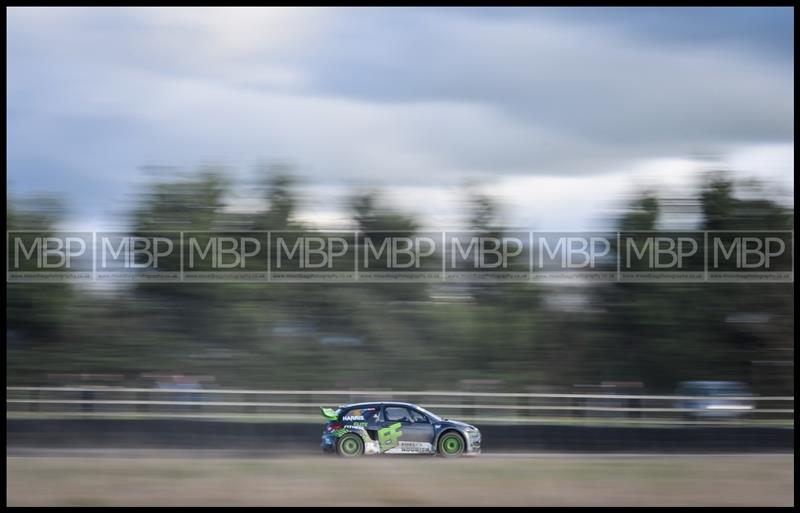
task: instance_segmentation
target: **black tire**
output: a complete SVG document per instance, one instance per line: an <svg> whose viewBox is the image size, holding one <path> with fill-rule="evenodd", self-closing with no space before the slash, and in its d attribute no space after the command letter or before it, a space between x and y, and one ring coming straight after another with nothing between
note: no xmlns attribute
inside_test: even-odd
<svg viewBox="0 0 800 513"><path fill-rule="evenodd" d="M454 458L459 457L464 453L465 447L465 441L461 435L454 431L450 431L445 433L439 438L437 446L438 450L437 453L441 456L447 458Z"/></svg>
<svg viewBox="0 0 800 513"><path fill-rule="evenodd" d="M336 446L338 455L342 457L347 457L349 458L362 456L364 453L364 443L362 439L359 435L352 433L347 433L338 439Z"/></svg>

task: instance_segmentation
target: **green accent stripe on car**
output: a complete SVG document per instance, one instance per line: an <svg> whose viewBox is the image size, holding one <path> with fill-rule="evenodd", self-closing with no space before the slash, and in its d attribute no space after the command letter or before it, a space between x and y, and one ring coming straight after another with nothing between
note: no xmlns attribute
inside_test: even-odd
<svg viewBox="0 0 800 513"><path fill-rule="evenodd" d="M334 409L321 407L322 416L327 419L330 420L337 420L337 417L336 412Z"/></svg>

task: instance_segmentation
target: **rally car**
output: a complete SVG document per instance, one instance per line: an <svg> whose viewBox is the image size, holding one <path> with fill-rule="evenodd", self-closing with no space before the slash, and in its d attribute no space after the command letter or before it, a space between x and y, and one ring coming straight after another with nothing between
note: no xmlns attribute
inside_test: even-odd
<svg viewBox="0 0 800 513"><path fill-rule="evenodd" d="M357 457L363 455L390 454L435 454L447 457L479 454L481 449L481 433L475 426L443 418L417 405L399 402L371 402L345 405L337 409L321 408L323 417L327 419L322 436L321 446L324 452L334 453L344 457Z"/></svg>

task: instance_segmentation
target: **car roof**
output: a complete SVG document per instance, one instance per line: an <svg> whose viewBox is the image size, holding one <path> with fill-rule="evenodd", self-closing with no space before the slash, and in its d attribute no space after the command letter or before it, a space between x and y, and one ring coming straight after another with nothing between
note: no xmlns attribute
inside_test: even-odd
<svg viewBox="0 0 800 513"><path fill-rule="evenodd" d="M405 402L389 401L382 401L378 402L372 402L354 403L343 405L339 408L367 407L374 406L390 406L409 407L418 408L418 406L414 404Z"/></svg>

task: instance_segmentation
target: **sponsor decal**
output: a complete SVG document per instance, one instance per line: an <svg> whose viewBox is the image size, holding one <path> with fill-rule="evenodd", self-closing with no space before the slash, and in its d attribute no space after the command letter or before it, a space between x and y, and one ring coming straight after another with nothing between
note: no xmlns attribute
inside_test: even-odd
<svg viewBox="0 0 800 513"><path fill-rule="evenodd" d="M384 452L387 454L425 454L433 452L433 447L431 444L424 442L414 442L400 441L396 447L395 447Z"/></svg>
<svg viewBox="0 0 800 513"><path fill-rule="evenodd" d="M398 447L399 438L404 434L400 430L402 424L398 422L387 427L378 430L378 439L380 446L382 452L386 452L391 449Z"/></svg>
<svg viewBox="0 0 800 513"><path fill-rule="evenodd" d="M399 446L400 452L407 453L425 453L432 452L432 446L430 443L422 442L404 442L400 441Z"/></svg>
<svg viewBox="0 0 800 513"><path fill-rule="evenodd" d="M364 429L368 424L365 422L355 422L357 423L348 424L341 427L331 432L334 436L339 437L348 432L355 432L360 434L365 440L370 439L364 434L366 433Z"/></svg>
<svg viewBox="0 0 800 513"><path fill-rule="evenodd" d="M371 416L375 415L376 411L374 408L365 410L357 409L351 410L348 414L343 417L343 421L364 421Z"/></svg>

